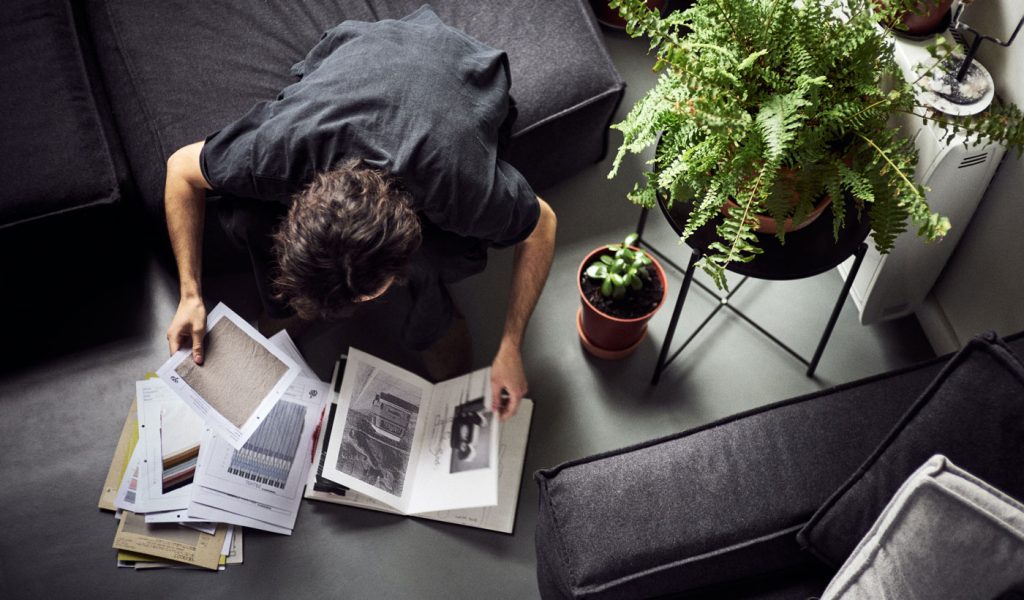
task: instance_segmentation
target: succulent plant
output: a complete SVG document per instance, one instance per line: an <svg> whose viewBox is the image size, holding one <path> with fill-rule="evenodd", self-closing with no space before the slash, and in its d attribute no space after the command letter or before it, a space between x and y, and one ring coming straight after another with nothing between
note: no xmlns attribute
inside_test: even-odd
<svg viewBox="0 0 1024 600"><path fill-rule="evenodd" d="M603 254L586 268L585 274L588 278L601 281L600 291L603 296L616 299L624 297L628 289L637 290L643 289L644 283L652 280L648 268L653 262L642 249L630 247L640 237L635 232L626 237L621 244L613 244L606 247L610 253Z"/></svg>

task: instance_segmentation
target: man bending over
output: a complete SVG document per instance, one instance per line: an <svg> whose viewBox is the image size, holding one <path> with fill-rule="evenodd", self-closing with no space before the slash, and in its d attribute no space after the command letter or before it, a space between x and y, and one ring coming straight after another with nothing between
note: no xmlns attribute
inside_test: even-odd
<svg viewBox="0 0 1024 600"><path fill-rule="evenodd" d="M413 300L402 331L405 343L419 351L435 378L456 375L443 368L459 339L469 337L445 285L483 270L488 247L515 247L513 278L503 336L492 365L492 390L496 409L507 419L528 389L520 350L524 331L544 285L553 256L556 220L551 208L533 192L523 176L501 158L515 115L507 56L442 23L427 6L405 18L371 23L348 21L328 31L292 72L302 79L284 89L276 100L257 103L247 114L202 141L181 148L168 159L165 206L169 234L179 270L181 299L167 334L171 353L191 344L194 361L202 363L206 316L201 287L201 253L206 191L220 193L219 217L229 236L249 250L266 316L271 318L332 319L348 315L357 304L378 298L394 285L406 285ZM499 403L502 389L507 392L507 403Z"/></svg>

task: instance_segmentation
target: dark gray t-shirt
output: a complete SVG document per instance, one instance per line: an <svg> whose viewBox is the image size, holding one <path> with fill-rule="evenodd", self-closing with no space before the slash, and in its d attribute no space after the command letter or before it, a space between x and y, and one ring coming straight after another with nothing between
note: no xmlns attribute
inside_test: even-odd
<svg viewBox="0 0 1024 600"><path fill-rule="evenodd" d="M374 23L347 21L326 32L320 41L293 70L302 79L284 89L274 101L262 101L236 121L207 138L200 160L205 178L216 191L238 197L290 203L290 197L307 185L318 174L353 158L361 158L369 165L392 172L412 195L415 210L435 229L498 247L512 245L528 237L540 216L536 196L521 174L498 156L500 132L510 112L509 73L506 55L441 22L426 5L405 18Z"/></svg>

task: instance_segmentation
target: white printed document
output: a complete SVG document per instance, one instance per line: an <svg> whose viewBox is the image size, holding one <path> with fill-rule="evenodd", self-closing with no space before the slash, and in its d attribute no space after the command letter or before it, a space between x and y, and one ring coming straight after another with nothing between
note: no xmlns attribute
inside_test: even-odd
<svg viewBox="0 0 1024 600"><path fill-rule="evenodd" d="M219 509L220 513L214 513L219 521L277 532L290 532L294 525L313 453L313 434L320 421L328 395L328 384L301 375L293 383L265 420L240 450L236 450L209 430L204 431L189 510L190 515L211 515L211 509Z"/></svg>

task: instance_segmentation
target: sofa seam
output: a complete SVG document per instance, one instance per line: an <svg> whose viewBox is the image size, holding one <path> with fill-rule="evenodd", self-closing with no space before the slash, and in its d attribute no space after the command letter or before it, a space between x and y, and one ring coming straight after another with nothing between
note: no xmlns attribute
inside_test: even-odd
<svg viewBox="0 0 1024 600"><path fill-rule="evenodd" d="M560 523L558 516L558 512L554 498L550 492L546 481L542 482L544 494L541 497L546 501L550 508L550 514L555 528L557 532L557 537L559 548L559 554L568 574L568 586L570 590L579 588L576 584L578 580L571 562L568 553L564 540L564 529Z"/></svg>
<svg viewBox="0 0 1024 600"><path fill-rule="evenodd" d="M124 203L121 201L124 199L120 191L119 186L115 183L114 185L106 189L103 196L96 196L84 203L69 207L62 208L18 220L0 224L0 231L49 218L84 210L105 206L117 206Z"/></svg>
<svg viewBox="0 0 1024 600"><path fill-rule="evenodd" d="M129 84L132 88L133 93L145 120L147 129L155 140L161 161L165 161L166 148L160 134L153 125L154 121L150 110L143 96L140 92L136 79L136 72L128 54L124 51L122 33L109 3L104 2L104 9L107 14L114 40L114 48L124 66Z"/></svg>
<svg viewBox="0 0 1024 600"><path fill-rule="evenodd" d="M874 466L904 428L915 417L930 403L931 399L949 378L951 374L975 352L981 351L1000 363L1014 379L1024 385L1024 365L1018 360L1014 360L1015 355L992 331L971 339L964 349L954 355L943 369L920 395L870 455L816 511L797 535L797 539L802 549L809 552L824 563L832 567L840 566L830 557L825 556L814 547L804 530L813 528L820 523L825 514L836 506L849 492L852 487L866 475L870 468ZM929 401L921 402L926 396Z"/></svg>
<svg viewBox="0 0 1024 600"><path fill-rule="evenodd" d="M955 370L959 367L981 342L976 338L970 340L965 348L955 355L921 393L893 426L882 440L857 468L818 508L808 521L803 529L797 533L797 540L801 547L826 564L834 568L839 567L832 558L822 553L812 544L806 531L820 523L825 514L831 510L845 497L856 482L860 481L890 445L899 431L923 409L923 398L930 399Z"/></svg>
<svg viewBox="0 0 1024 600"><path fill-rule="evenodd" d="M577 112L612 95L618 94L622 94L624 89L624 84L619 83L617 86L606 90L585 100L574 105L561 110L555 114L549 115L540 120L525 127L512 135L512 139L516 140L522 136L530 133L534 130L544 126L566 115Z"/></svg>
<svg viewBox="0 0 1024 600"><path fill-rule="evenodd" d="M585 21L593 40L603 40L603 35L597 23L596 16L591 8L581 0L577 0L577 5L585 15ZM626 87L626 83L617 70L606 45L602 42L593 44L600 53L601 53L606 65L609 65L611 72L615 74L619 86L623 89Z"/></svg>
<svg viewBox="0 0 1024 600"><path fill-rule="evenodd" d="M79 74L88 91L87 98L90 108L90 116L104 150L103 158L112 180L111 192L102 197L95 198L83 207L107 204L115 204L123 199L120 193L119 184L118 170L113 157L113 152L99 113L99 105L96 99L95 83L89 78L89 69L86 63L85 52L76 20L75 9L71 4L66 4L66 25L70 31L79 69ZM67 212L65 209L56 212Z"/></svg>
<svg viewBox="0 0 1024 600"><path fill-rule="evenodd" d="M707 424L669 435L628 446L565 462L557 466L539 471L544 477L551 478L566 469L586 464L614 456L621 455L655 446L659 444L685 438L709 430L724 426L734 421L742 420L762 413L817 399L858 387L898 377L919 370L929 368L948 360L957 353L950 353L924 362L906 366L898 370L880 373L861 379L791 398L785 399L727 416Z"/></svg>
<svg viewBox="0 0 1024 600"><path fill-rule="evenodd" d="M638 579L684 565L701 561L706 559L749 547L755 543L771 539L778 539L804 528L805 522L800 524L781 529L761 536L697 555L666 563L601 583L577 588L584 593L599 593L629 582Z"/></svg>
<svg viewBox="0 0 1024 600"><path fill-rule="evenodd" d="M534 129L547 124L565 114L578 111L613 94L622 95L626 87L626 83L618 72L605 45L597 41L603 39L602 35L596 26L595 17L583 0L577 0L575 4L581 13L586 24L592 45L601 55L604 65L614 77L615 83L609 88L585 100L529 125L513 135L513 139ZM602 154L607 154L607 133ZM615 107L621 103L621 96ZM614 112L609 121L614 118Z"/></svg>

